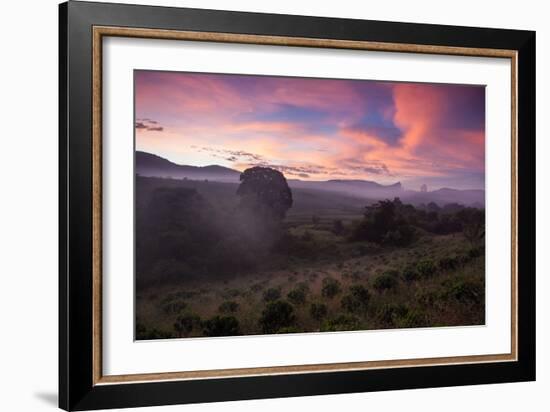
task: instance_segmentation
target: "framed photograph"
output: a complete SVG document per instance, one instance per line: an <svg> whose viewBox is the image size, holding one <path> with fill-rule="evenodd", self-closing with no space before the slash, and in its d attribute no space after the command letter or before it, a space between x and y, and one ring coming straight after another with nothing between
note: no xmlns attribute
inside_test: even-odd
<svg viewBox="0 0 550 412"><path fill-rule="evenodd" d="M523 31L98 3L70 2L60 5L60 369L60 408L81 410L535 380L535 32Z"/></svg>

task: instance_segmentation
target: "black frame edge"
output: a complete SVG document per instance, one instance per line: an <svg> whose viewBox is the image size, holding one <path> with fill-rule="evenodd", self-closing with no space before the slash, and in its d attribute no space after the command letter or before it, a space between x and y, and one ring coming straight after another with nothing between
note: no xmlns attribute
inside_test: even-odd
<svg viewBox="0 0 550 412"><path fill-rule="evenodd" d="M59 6L59 406L66 410L84 410L298 396L526 381L535 379L535 41L535 33L531 31L492 29L281 15L70 1ZM518 195L518 241L521 246L518 257L519 346L518 361L486 364L420 367L379 370L215 379L207 380L104 385L94 386L92 380L92 328L91 217L92 210L91 147L91 28L94 24L136 27L310 37L509 49L518 51L518 157L523 160L518 163L520 188Z"/></svg>
<svg viewBox="0 0 550 412"><path fill-rule="evenodd" d="M58 407L69 410L69 390L68 385L69 375L67 371L68 363L67 355L68 351L67 338L68 340L67 303L68 299L67 288L68 275L67 270L67 227L66 223L67 213L67 160L67 122L68 118L67 113L68 102L67 97L67 89L68 81L67 76L68 58L67 54L68 30L68 22L67 3L61 3L58 8L59 33L58 44L59 73L58 116L59 137L58 148L58 197L59 207L58 216L59 220L58 239L58 281L59 285L58 336L59 341L58 346Z"/></svg>

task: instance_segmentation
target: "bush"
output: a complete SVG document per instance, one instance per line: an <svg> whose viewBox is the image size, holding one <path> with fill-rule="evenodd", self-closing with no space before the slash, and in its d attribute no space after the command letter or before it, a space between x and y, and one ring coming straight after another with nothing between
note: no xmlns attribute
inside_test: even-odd
<svg viewBox="0 0 550 412"><path fill-rule="evenodd" d="M222 313L233 313L237 311L239 307L238 303L234 301L225 301L219 306L218 311Z"/></svg>
<svg viewBox="0 0 550 412"><path fill-rule="evenodd" d="M445 282L446 289L442 296L447 299L452 299L464 304L471 304L475 305L483 303L485 296L484 284L468 280L460 279L456 279L449 282Z"/></svg>
<svg viewBox="0 0 550 412"><path fill-rule="evenodd" d="M400 277L399 276L399 271L398 271L394 269L390 269L383 272L384 275L389 276L396 278Z"/></svg>
<svg viewBox="0 0 550 412"><path fill-rule="evenodd" d="M177 314L184 310L187 306L186 302L179 300L168 300L163 303L162 307L162 311L166 314Z"/></svg>
<svg viewBox="0 0 550 412"><path fill-rule="evenodd" d="M268 288L263 294L263 300L267 302L271 302L277 300L281 297L281 293L280 289L276 288Z"/></svg>
<svg viewBox="0 0 550 412"><path fill-rule="evenodd" d="M335 279L330 277L327 277L323 279L321 292L322 296L328 298L332 298L338 294L341 290L340 282L339 281Z"/></svg>
<svg viewBox="0 0 550 412"><path fill-rule="evenodd" d="M288 302L277 300L279 301L270 302L262 312L259 322L261 328L264 333L277 333L281 328L290 327L295 322L294 308Z"/></svg>
<svg viewBox="0 0 550 412"><path fill-rule="evenodd" d="M301 290L305 293L307 294L310 291L309 286L306 282L300 282L296 284L296 289Z"/></svg>
<svg viewBox="0 0 550 412"><path fill-rule="evenodd" d="M472 259L482 256L484 253L484 247L473 247L475 248L471 248L468 252L468 256Z"/></svg>
<svg viewBox="0 0 550 412"><path fill-rule="evenodd" d="M371 297L370 293L368 289L361 285L355 285L350 287L349 294L343 297L341 301L341 305L343 309L351 313L365 313L367 310L369 302Z"/></svg>
<svg viewBox="0 0 550 412"><path fill-rule="evenodd" d="M439 269L446 271L447 270L453 270L459 267L460 265L460 260L458 257L454 256L452 257L445 257L439 260L439 261L438 265Z"/></svg>
<svg viewBox="0 0 550 412"><path fill-rule="evenodd" d="M418 304L424 307L433 308L440 303L441 299L440 294L435 291L431 290L426 290L420 292L415 295L415 299Z"/></svg>
<svg viewBox="0 0 550 412"><path fill-rule="evenodd" d="M179 316L174 324L174 328L179 337L187 337L194 329L200 325L200 317L197 315L192 313L188 313Z"/></svg>
<svg viewBox="0 0 550 412"><path fill-rule="evenodd" d="M341 315L337 317L337 318L325 321L321 327L321 331L325 332L326 331L337 331L352 330L356 330L360 328L360 322L358 318L354 316L350 315Z"/></svg>
<svg viewBox="0 0 550 412"><path fill-rule="evenodd" d="M411 266L407 266L403 271L402 276L403 280L409 283L413 282L419 279L420 277L419 273L418 272L415 267Z"/></svg>
<svg viewBox="0 0 550 412"><path fill-rule="evenodd" d="M416 232L413 226L406 224L397 227L395 230L389 231L384 235L383 239L383 243L385 244L402 247L410 244L414 241L416 236Z"/></svg>
<svg viewBox="0 0 550 412"><path fill-rule="evenodd" d="M136 340L148 340L163 339L167 339L174 338L174 335L172 333L160 330L155 328L148 330L142 326L138 329L140 330L136 329Z"/></svg>
<svg viewBox="0 0 550 412"><path fill-rule="evenodd" d="M327 316L328 312L327 306L325 304L319 303L312 303L310 307L310 314L313 319L319 322L320 322Z"/></svg>
<svg viewBox="0 0 550 412"><path fill-rule="evenodd" d="M288 300L292 303L298 305L304 304L306 299L306 293L304 289L296 288L292 290L287 294L287 296Z"/></svg>
<svg viewBox="0 0 550 412"><path fill-rule="evenodd" d="M428 278L432 277L435 273L436 271L436 267L433 261L431 260L422 260L424 261L420 261L417 265L417 270L419 274L422 278Z"/></svg>
<svg viewBox="0 0 550 412"><path fill-rule="evenodd" d="M223 336L234 336L239 334L239 323L237 319L233 316L221 316L217 315L203 323L203 334L210 337Z"/></svg>
<svg viewBox="0 0 550 412"><path fill-rule="evenodd" d="M374 281L373 287L379 292L380 292L393 289L397 287L398 283L398 282L397 278L393 276L386 273L377 277Z"/></svg>
<svg viewBox="0 0 550 412"><path fill-rule="evenodd" d="M408 314L409 310L405 305L401 304L384 304L377 314L378 319L381 323L386 326L394 326L399 323L400 319L404 317Z"/></svg>
<svg viewBox="0 0 550 412"><path fill-rule="evenodd" d="M425 313L414 310L410 310L399 322L399 327L408 328L426 327L429 324L428 319Z"/></svg>

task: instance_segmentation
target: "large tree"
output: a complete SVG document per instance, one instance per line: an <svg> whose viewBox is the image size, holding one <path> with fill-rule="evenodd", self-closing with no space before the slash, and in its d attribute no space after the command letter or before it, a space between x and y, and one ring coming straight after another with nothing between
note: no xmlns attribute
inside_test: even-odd
<svg viewBox="0 0 550 412"><path fill-rule="evenodd" d="M237 191L237 195L241 197L241 205L258 213L265 216L281 220L285 217L288 210L293 205L292 193L284 176L281 172L267 167L252 167L244 171L240 176L241 183Z"/></svg>

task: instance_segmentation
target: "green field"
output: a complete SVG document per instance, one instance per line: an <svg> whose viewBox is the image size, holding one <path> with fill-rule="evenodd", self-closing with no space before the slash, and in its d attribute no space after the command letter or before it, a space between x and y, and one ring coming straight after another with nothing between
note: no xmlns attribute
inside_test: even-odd
<svg viewBox="0 0 550 412"><path fill-rule="evenodd" d="M218 252L222 246L212 246L199 263L188 264L185 256L166 269L148 261L142 264L137 256L136 334L138 339L261 334L471 325L485 324L485 261L483 243L474 243L463 229L441 234L428 231L419 224L414 229L414 242L403 247L387 243L352 239L354 230L363 218L365 206L374 202L364 199L321 191L292 189L294 203L282 223L281 239L267 252L245 258L252 262L250 267L241 266L239 252L233 252L236 270L227 270L233 266L221 264L219 272L209 262L219 258ZM142 222L149 222L151 195L160 187L170 189L182 188L194 190L201 197L193 221L223 222L220 237L234 233L233 211L238 207L237 184L138 177L136 207L138 242L149 233ZM194 232L176 238L182 252L217 241L215 229L206 240L195 242ZM223 247L242 247L252 251L252 246L238 245L240 237L232 237ZM173 232L161 238L163 248L172 247ZM172 276L161 277L166 272Z"/></svg>

